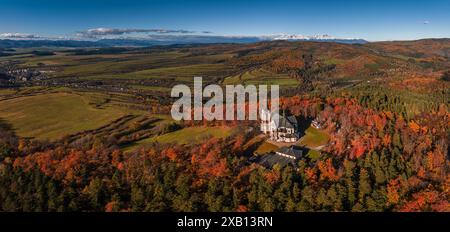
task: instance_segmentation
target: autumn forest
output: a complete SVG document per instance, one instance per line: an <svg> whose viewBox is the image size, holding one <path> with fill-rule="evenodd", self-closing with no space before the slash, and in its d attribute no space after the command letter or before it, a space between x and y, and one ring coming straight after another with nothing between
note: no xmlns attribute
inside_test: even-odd
<svg viewBox="0 0 450 232"><path fill-rule="evenodd" d="M0 127L0 211L38 212L93 211L122 212L146 211L157 212L271 212L275 211L300 212L391 212L450 212L449 105L450 39L403 42L381 42L362 44L346 44L327 42L296 42L280 41L245 44L182 45L129 48L53 48L41 54L24 49L4 50L0 62ZM298 145L304 149L304 156L292 165L275 164L268 168L251 160L284 146L270 141L260 133L258 121L175 121L170 118L170 87L178 83L191 84L194 75L202 75L206 83L227 84L280 84L280 108L296 118L302 126ZM19 78L18 69L28 69L39 73L30 74L26 79ZM312 127L311 121L321 126Z"/></svg>

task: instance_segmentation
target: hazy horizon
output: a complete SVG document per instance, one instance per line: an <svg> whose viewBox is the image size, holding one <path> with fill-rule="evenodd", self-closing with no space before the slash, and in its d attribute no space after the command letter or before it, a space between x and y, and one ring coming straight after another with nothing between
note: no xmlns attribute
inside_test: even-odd
<svg viewBox="0 0 450 232"><path fill-rule="evenodd" d="M201 0L186 2L176 0L170 1L153 0L149 1L91 1L62 2L47 0L38 2L26 0L13 1L9 0L0 0L2 7L0 11L0 38L23 39L68 39L91 40L106 38L145 38L153 36L184 36L188 35L205 36L248 36L253 37L285 34L309 36L320 35L328 35L338 38L352 38L370 41L383 41L414 40L428 38L450 38L450 3L438 0L424 2L398 1L394 2L388 1L364 2L351 0L336 2L327 1L313 2L279 1L275 4L268 1L205 1Z"/></svg>

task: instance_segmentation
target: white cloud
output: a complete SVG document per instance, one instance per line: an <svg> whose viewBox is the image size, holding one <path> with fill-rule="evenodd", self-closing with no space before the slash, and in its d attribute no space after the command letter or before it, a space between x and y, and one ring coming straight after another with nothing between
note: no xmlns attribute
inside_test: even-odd
<svg viewBox="0 0 450 232"><path fill-rule="evenodd" d="M0 38L18 39L28 39L41 38L40 36L31 34L17 33L2 33L1 35L0 33Z"/></svg>
<svg viewBox="0 0 450 232"><path fill-rule="evenodd" d="M195 31L183 30L158 29L140 29L130 28L126 29L110 28L92 28L94 29L90 29L83 31L78 32L77 35L81 37L91 38L95 38L105 36L114 36L135 33L145 33L166 34L191 34L196 33Z"/></svg>

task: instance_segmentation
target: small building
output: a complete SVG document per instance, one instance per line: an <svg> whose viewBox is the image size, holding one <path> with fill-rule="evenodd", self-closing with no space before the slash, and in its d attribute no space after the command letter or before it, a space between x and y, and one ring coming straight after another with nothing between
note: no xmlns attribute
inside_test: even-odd
<svg viewBox="0 0 450 232"><path fill-rule="evenodd" d="M283 167L289 165L293 165L291 166L296 167L299 160L303 159L303 150L295 146L292 146L288 147L284 147L275 152L268 153L264 155L260 156L253 160L253 162L255 162L267 168L271 168L275 165L277 164Z"/></svg>
<svg viewBox="0 0 450 232"><path fill-rule="evenodd" d="M284 111L282 115L276 115L267 110L261 110L261 123L260 127L262 133L269 135L271 140L278 142L283 142L292 143L297 142L299 138L298 129L298 122L295 116L286 116ZM275 116L278 116L278 120L275 120Z"/></svg>
<svg viewBox="0 0 450 232"><path fill-rule="evenodd" d="M301 159L303 155L303 151L294 146L289 146L291 147L284 147L274 153L278 154L277 155L281 156L295 160L297 160Z"/></svg>

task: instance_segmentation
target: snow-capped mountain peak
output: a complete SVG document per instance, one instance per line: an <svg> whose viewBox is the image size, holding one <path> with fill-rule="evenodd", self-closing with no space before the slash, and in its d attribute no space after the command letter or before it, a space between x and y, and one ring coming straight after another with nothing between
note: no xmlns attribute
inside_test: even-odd
<svg viewBox="0 0 450 232"><path fill-rule="evenodd" d="M265 36L264 38L268 40L277 40L298 41L309 41L328 42L349 43L366 43L367 41L363 39L355 38L342 38L331 36L327 34L319 35L321 34L310 36L301 35L293 34L279 34L275 35Z"/></svg>

